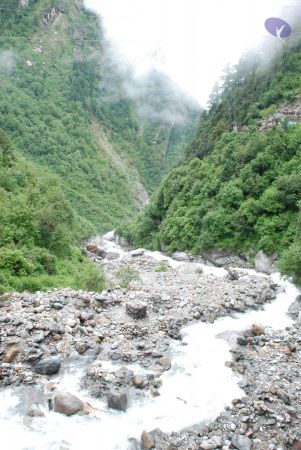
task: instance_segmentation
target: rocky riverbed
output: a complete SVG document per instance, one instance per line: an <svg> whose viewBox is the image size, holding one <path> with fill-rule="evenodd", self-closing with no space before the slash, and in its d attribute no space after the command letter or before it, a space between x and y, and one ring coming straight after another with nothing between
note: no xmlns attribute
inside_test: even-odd
<svg viewBox="0 0 301 450"><path fill-rule="evenodd" d="M0 303L0 385L3 393L7 389L27 389L38 393L32 402L28 396L21 413L36 420L47 420L47 411L52 410L66 415L83 414L97 415L99 411L99 398L105 406L104 415L110 410L127 411L137 402L160 396L162 387L168 380L165 375L173 369L174 342L183 347L181 328L199 322L211 324L219 318L251 309L255 310L274 300L280 288L272 279L241 269L215 269L191 262L178 262L142 251L97 253L94 247L92 257L102 265L109 282L108 290L101 293L84 292L65 289L33 294L25 293L4 295ZM300 412L299 347L301 340L299 324L280 332L256 325L251 330L226 338L231 342L233 359L225 364L241 376L240 386L245 392L245 396L229 405L211 425L202 424L185 431L167 434L159 430L143 432L142 441L133 438L130 443L117 448L127 448L188 449L272 449L301 448L298 432ZM78 397L62 390L58 377L73 367L81 368ZM82 400L82 391L88 393L89 402ZM298 301L292 313L298 315ZM12 449L28 448L20 446Z"/></svg>

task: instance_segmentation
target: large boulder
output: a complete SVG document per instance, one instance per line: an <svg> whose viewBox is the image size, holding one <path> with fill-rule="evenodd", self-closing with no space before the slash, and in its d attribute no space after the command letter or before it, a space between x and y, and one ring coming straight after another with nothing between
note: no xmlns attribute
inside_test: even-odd
<svg viewBox="0 0 301 450"><path fill-rule="evenodd" d="M260 250L255 257L255 267L257 271L269 274L271 274L277 271L278 269L277 265L278 259L278 257L276 253L271 256L266 255L262 250Z"/></svg>
<svg viewBox="0 0 301 450"><path fill-rule="evenodd" d="M84 410L84 404L80 399L73 395L69 393L60 393L54 396L54 411L69 416L73 415L80 411Z"/></svg>
<svg viewBox="0 0 301 450"><path fill-rule="evenodd" d="M51 375L56 373L59 371L61 364L60 357L58 356L54 356L52 357L42 358L34 367L34 371L39 374L44 375Z"/></svg>
<svg viewBox="0 0 301 450"><path fill-rule="evenodd" d="M124 392L110 391L107 398L108 407L112 409L124 411L125 412L127 408L128 399L127 398L127 394Z"/></svg>
<svg viewBox="0 0 301 450"><path fill-rule="evenodd" d="M251 267L244 256L239 256L235 254L229 250L214 249L203 253L202 256L208 261L218 267L230 266L231 265L246 268Z"/></svg>
<svg viewBox="0 0 301 450"><path fill-rule="evenodd" d="M93 243L90 243L86 245L86 250L92 253L96 253L98 249L98 248L97 244Z"/></svg>
<svg viewBox="0 0 301 450"><path fill-rule="evenodd" d="M235 449L240 450L250 450L252 446L252 442L251 439L244 435L233 434L231 442Z"/></svg>
<svg viewBox="0 0 301 450"><path fill-rule="evenodd" d="M86 248L88 252L95 254L101 258L104 258L106 256L106 252L102 249L95 243L90 243L88 244L87 244Z"/></svg>
<svg viewBox="0 0 301 450"><path fill-rule="evenodd" d="M178 261L188 262L191 259L188 253L179 251L172 253L172 258Z"/></svg>
<svg viewBox="0 0 301 450"><path fill-rule="evenodd" d="M109 241L113 242L115 240L115 236L114 231L111 231L107 232L104 236L103 234L103 239Z"/></svg>

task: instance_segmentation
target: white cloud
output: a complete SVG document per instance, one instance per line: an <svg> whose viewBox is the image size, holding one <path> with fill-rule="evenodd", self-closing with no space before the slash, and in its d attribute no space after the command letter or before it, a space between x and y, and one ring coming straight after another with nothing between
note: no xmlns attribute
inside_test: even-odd
<svg viewBox="0 0 301 450"><path fill-rule="evenodd" d="M184 89L205 106L209 94L214 83L219 77L223 69L227 63L235 63L245 49L256 46L265 34L264 23L266 18L279 14L280 6L286 4L288 0L150 0L85 0L86 6L95 10L103 17L103 21L108 37L114 41L129 61L134 65L136 73L141 74L154 67L167 73Z"/></svg>

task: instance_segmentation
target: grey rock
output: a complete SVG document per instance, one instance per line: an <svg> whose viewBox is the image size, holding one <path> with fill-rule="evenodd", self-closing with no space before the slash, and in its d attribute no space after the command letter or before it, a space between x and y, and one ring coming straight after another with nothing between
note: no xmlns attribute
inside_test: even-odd
<svg viewBox="0 0 301 450"><path fill-rule="evenodd" d="M145 383L145 378L143 376L139 375L135 375L133 379L133 383L135 387L140 389L144 387Z"/></svg>
<svg viewBox="0 0 301 450"><path fill-rule="evenodd" d="M87 350L87 346L85 342L76 342L75 347L78 353L81 355Z"/></svg>
<svg viewBox="0 0 301 450"><path fill-rule="evenodd" d="M207 260L215 265L215 266L220 267L227 266L235 264L236 266L243 267L249 267L249 265L246 260L246 259L235 254L228 250L213 249L213 250L206 252L204 252L202 256Z"/></svg>
<svg viewBox="0 0 301 450"><path fill-rule="evenodd" d="M58 310L62 309L64 306L62 303L56 302L54 303L51 304L51 305L53 309Z"/></svg>
<svg viewBox="0 0 301 450"><path fill-rule="evenodd" d="M60 393L54 396L54 411L69 416L76 414L78 412L83 410L84 406L84 404L80 399L73 395L69 393Z"/></svg>
<svg viewBox="0 0 301 450"><path fill-rule="evenodd" d="M215 440L211 439L204 439L201 444L200 449L205 450L214 450L218 448L218 446Z"/></svg>
<svg viewBox="0 0 301 450"><path fill-rule="evenodd" d="M7 314L3 313L1 313L0 316L0 323L10 322L8 321L10 320Z"/></svg>
<svg viewBox="0 0 301 450"><path fill-rule="evenodd" d="M252 442L251 439L244 435L234 434L231 441L232 445L238 450L250 450L252 446Z"/></svg>
<svg viewBox="0 0 301 450"><path fill-rule="evenodd" d="M61 364L60 358L59 356L55 356L53 357L49 357L41 359L34 367L34 371L39 374L46 375L51 375L56 373L59 371Z"/></svg>
<svg viewBox="0 0 301 450"><path fill-rule="evenodd" d="M277 263L278 259L277 254L274 254L270 257L267 255L261 250L260 250L255 257L255 267L257 271L266 273L270 274L275 272L278 270Z"/></svg>
<svg viewBox="0 0 301 450"><path fill-rule="evenodd" d="M239 278L239 274L236 270L229 268L227 269L228 273L227 277L232 281L237 281Z"/></svg>
<svg viewBox="0 0 301 450"><path fill-rule="evenodd" d="M96 296L95 295L95 299L98 303L102 304L105 304L108 300L108 295L105 291L100 294Z"/></svg>
<svg viewBox="0 0 301 450"><path fill-rule="evenodd" d="M297 319L301 310L301 299L297 299L301 296L298 296L295 301L291 304L288 310L288 313L293 319Z"/></svg>
<svg viewBox="0 0 301 450"><path fill-rule="evenodd" d="M107 398L108 407L112 409L124 411L125 412L126 411L128 402L127 395L125 392L116 392L110 391Z"/></svg>
<svg viewBox="0 0 301 450"><path fill-rule="evenodd" d="M45 338L45 336L43 332L40 332L38 333L34 335L33 334L33 338L34 342L38 343L42 342Z"/></svg>
<svg viewBox="0 0 301 450"><path fill-rule="evenodd" d="M289 395L282 389L277 389L276 392L276 394L285 404L290 405L291 405L291 399L290 395Z"/></svg>
<svg viewBox="0 0 301 450"><path fill-rule="evenodd" d="M186 261L186 262L190 261L191 258L190 258L189 254L185 252L177 251L172 254L172 258L178 261Z"/></svg>
<svg viewBox="0 0 301 450"><path fill-rule="evenodd" d="M237 339L237 344L241 345L242 346L246 346L248 343L247 339L241 336L240 335Z"/></svg>
<svg viewBox="0 0 301 450"><path fill-rule="evenodd" d="M133 301L135 302L127 303L126 306L126 311L128 315L135 319L141 319L146 317L147 313L147 304L143 302L139 301Z"/></svg>
<svg viewBox="0 0 301 450"><path fill-rule="evenodd" d="M130 252L130 256L135 257L142 256L144 254L145 250L141 248L134 250Z"/></svg>
<svg viewBox="0 0 301 450"><path fill-rule="evenodd" d="M167 357L162 357L158 359L158 365L159 363L161 367L166 371L170 370L171 366L171 362L169 358Z"/></svg>

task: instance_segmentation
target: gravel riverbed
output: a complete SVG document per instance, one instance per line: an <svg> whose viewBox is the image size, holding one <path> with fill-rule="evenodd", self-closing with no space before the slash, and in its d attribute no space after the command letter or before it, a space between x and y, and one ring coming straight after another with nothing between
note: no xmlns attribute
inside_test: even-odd
<svg viewBox="0 0 301 450"><path fill-rule="evenodd" d="M172 268L168 259L163 265L143 251L124 254L122 259L102 259L101 263L110 283L108 290L100 293L63 289L40 293L17 293L4 295L0 302L0 390L23 386L43 388L39 401L27 401L23 414L34 419L44 415L47 408L69 415L94 413L93 404L79 403L70 398L62 399L53 377L72 365L83 367L80 386L96 399L105 399L109 408L124 411L133 403L144 398L159 396L164 379L162 375L171 369L173 362L171 348L174 342L182 343L181 328L197 322L213 323L219 318L252 309L259 309L275 299L280 287L269 277L257 275L243 269L232 269L228 272L223 269L211 270L191 261ZM225 363L241 376L240 386L245 392L245 396L232 402L211 424L200 424L177 433L165 433L159 429L143 431L142 440L133 438L128 444L131 449L149 448L164 449L236 449L240 450L301 448L300 423L300 358L301 328L297 323L279 332L258 325L232 338L232 360ZM118 286L118 271L133 268L140 277L124 288ZM59 401L67 402L70 414L60 410ZM298 316L298 301L293 314Z"/></svg>

